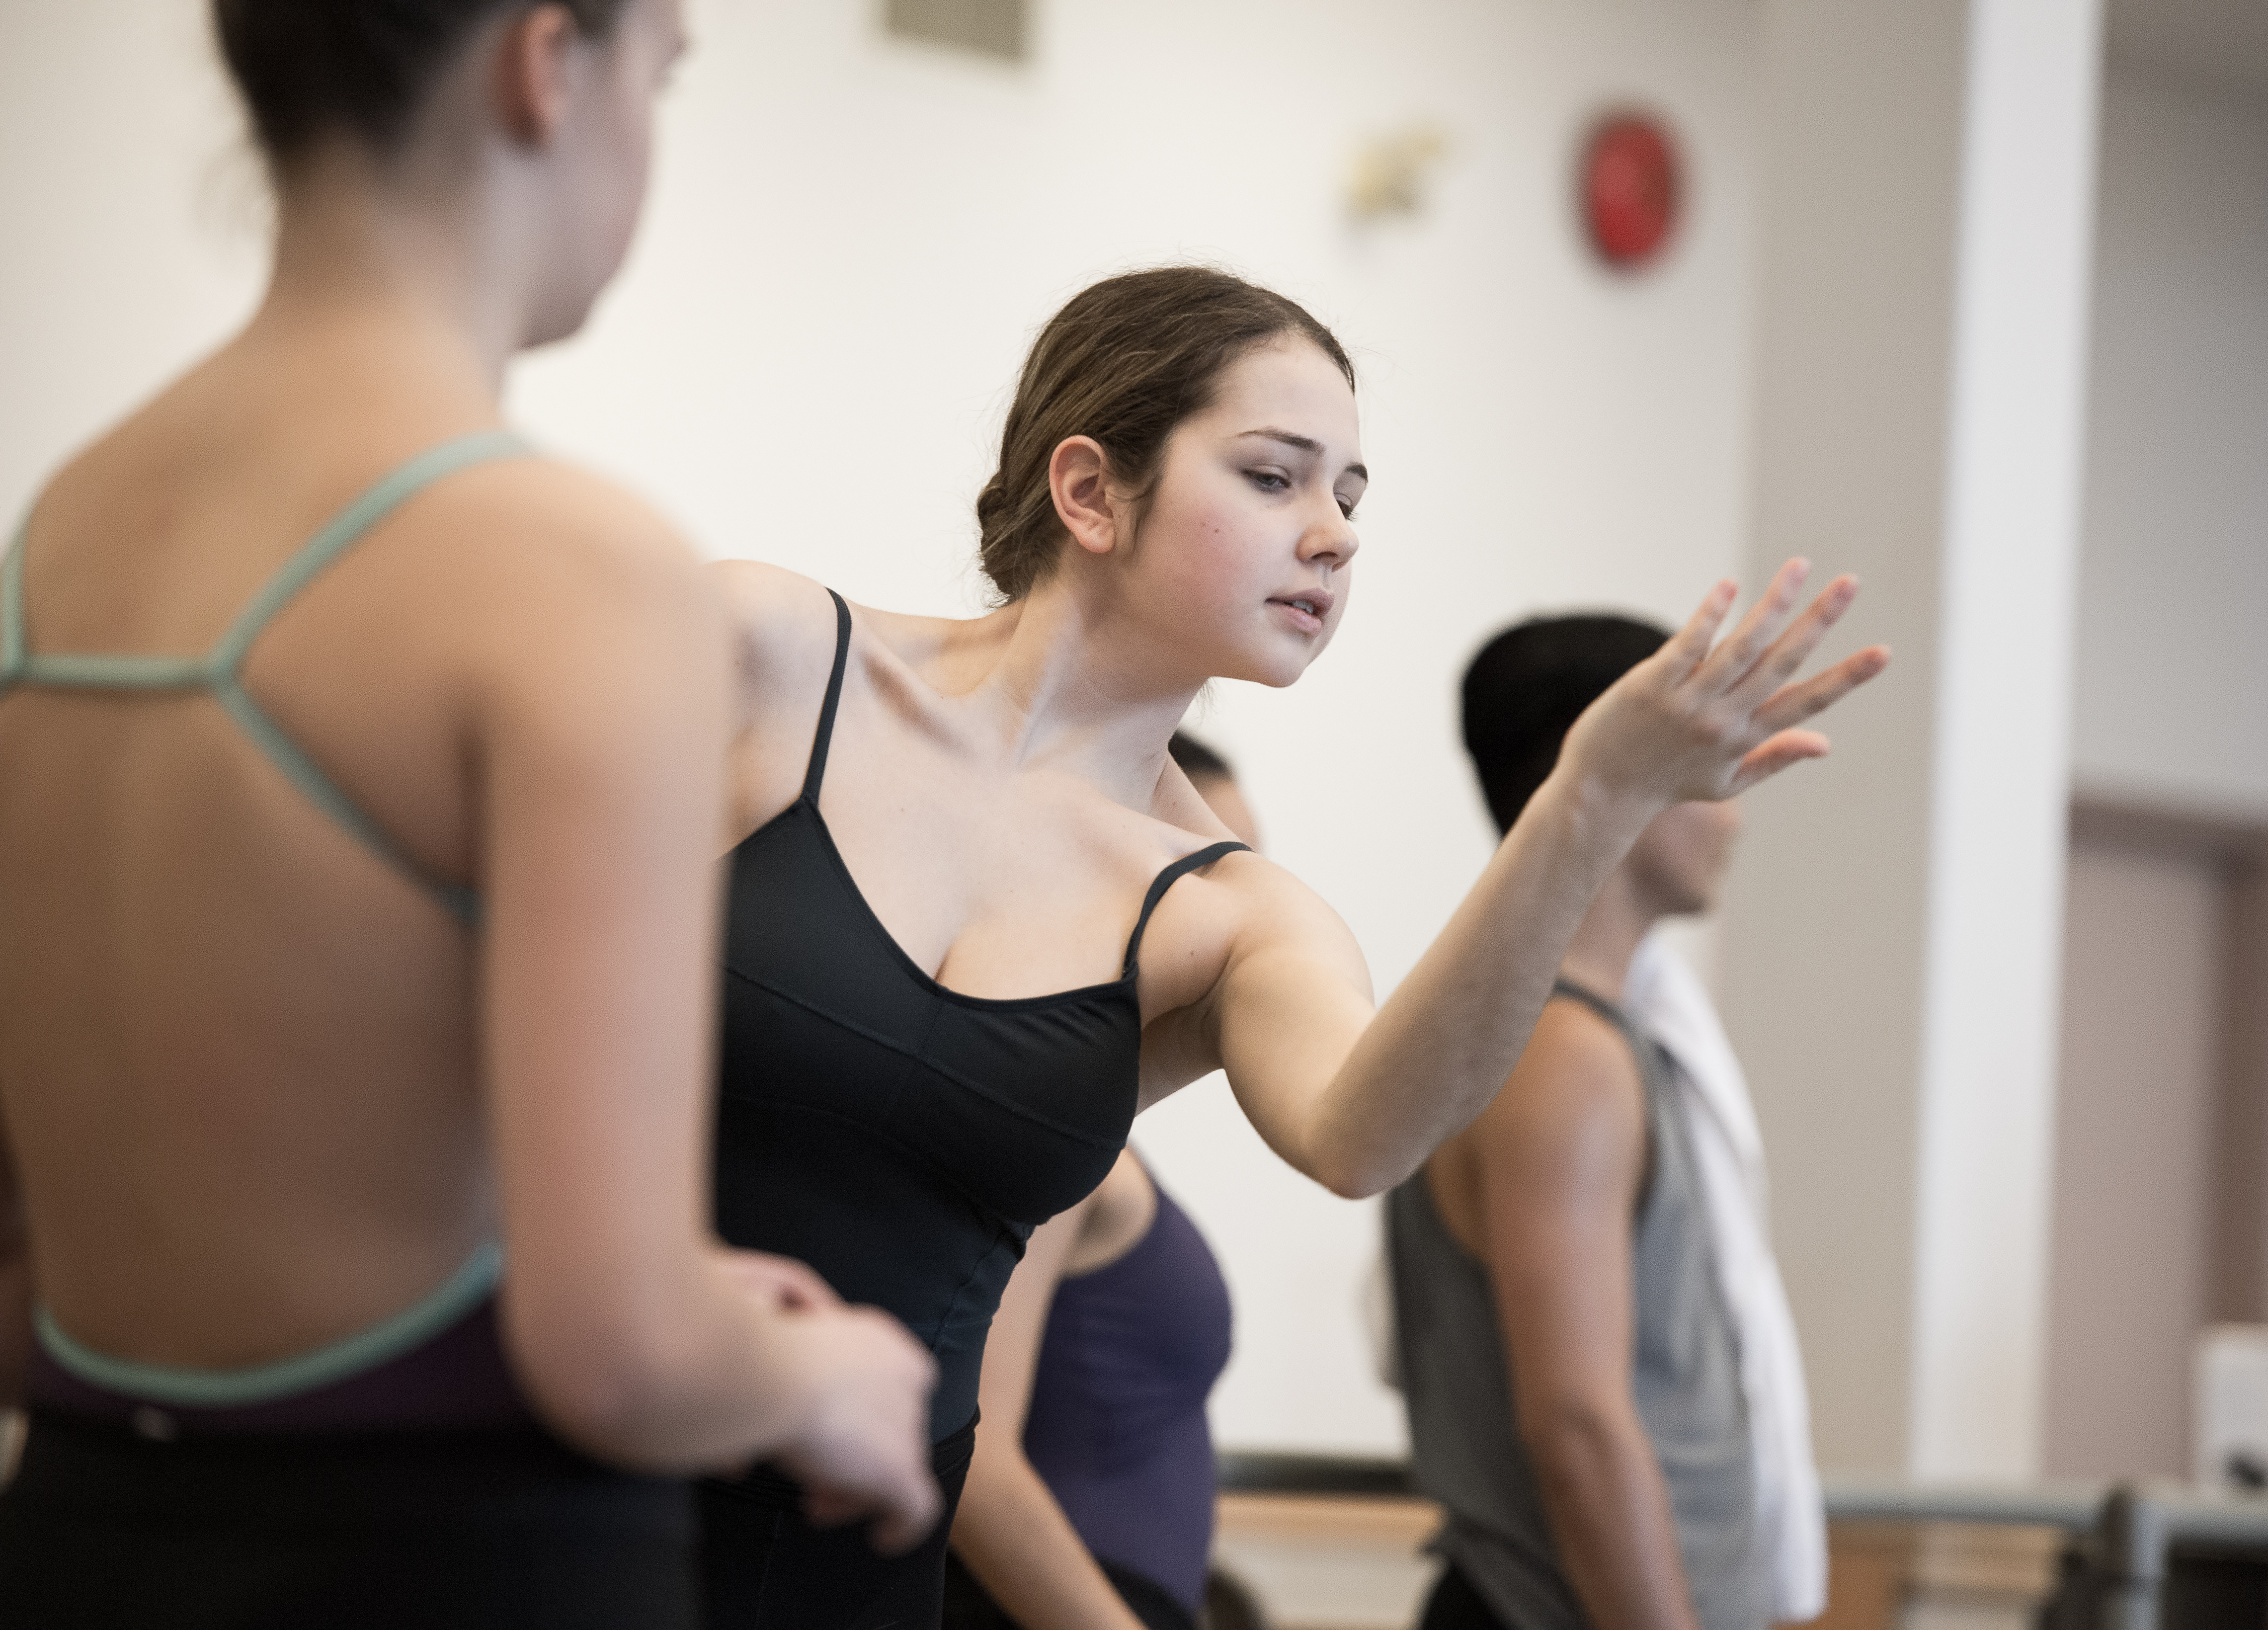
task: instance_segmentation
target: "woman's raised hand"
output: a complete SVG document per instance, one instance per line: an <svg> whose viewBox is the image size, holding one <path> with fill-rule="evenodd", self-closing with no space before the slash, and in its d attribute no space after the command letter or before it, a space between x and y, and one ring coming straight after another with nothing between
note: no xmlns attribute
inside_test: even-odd
<svg viewBox="0 0 2268 1630"><path fill-rule="evenodd" d="M1814 648L1849 607L1859 591L1855 578L1840 576L1790 621L1810 567L1797 558L1782 565L1764 597L1719 644L1715 638L1737 594L1731 581L1718 584L1685 625L1655 655L1633 668L1587 710L1568 734L1560 763L1586 794L1659 804L1733 797L1797 761L1825 756L1830 742L1817 732L1796 727L1884 669L1890 657L1887 646L1868 646L1800 683L1793 678Z"/></svg>

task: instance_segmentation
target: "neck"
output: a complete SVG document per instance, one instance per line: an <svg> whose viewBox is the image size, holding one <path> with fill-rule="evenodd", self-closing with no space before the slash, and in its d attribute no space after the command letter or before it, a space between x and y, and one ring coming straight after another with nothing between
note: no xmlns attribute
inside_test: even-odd
<svg viewBox="0 0 2268 1630"><path fill-rule="evenodd" d="M1635 888L1625 867L1613 873L1580 924L1559 969L1563 977L1616 1003L1622 999L1629 967L1640 943L1663 913Z"/></svg>
<svg viewBox="0 0 2268 1630"><path fill-rule="evenodd" d="M389 367L411 366L482 397L491 413L501 395L504 367L524 343L527 327L526 279L514 275L510 212L478 186L422 187L416 175L394 173L359 150L341 143L309 158L282 191L273 277L246 337L255 343L274 338L301 347L317 334L365 345Z"/></svg>
<svg viewBox="0 0 2268 1630"><path fill-rule="evenodd" d="M989 617L959 625L938 664L943 689L962 694L997 721L1011 761L1018 766L1045 765L1079 775L1130 807L1147 807L1165 764L1167 741L1206 680L1204 675L1179 673L1160 661L1160 651L1137 618L1114 602L1108 584L1064 572Z"/></svg>

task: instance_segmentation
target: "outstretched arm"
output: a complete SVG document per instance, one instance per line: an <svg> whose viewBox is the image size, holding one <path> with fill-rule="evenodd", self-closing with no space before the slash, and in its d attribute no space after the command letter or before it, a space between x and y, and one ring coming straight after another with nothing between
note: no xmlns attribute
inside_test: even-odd
<svg viewBox="0 0 2268 1630"><path fill-rule="evenodd" d="M1359 1198L1394 1185L1484 1107L1520 1058L1568 945L1597 891L1653 817L1675 801L1731 797L1793 763L1826 753L1826 738L1798 726L1883 668L1888 651L1872 646L1799 683L1789 682L1814 647L1852 601L1856 582L1840 578L1790 623L1808 567L1792 561L1731 636L1712 645L1733 600L1732 585L1719 585L1681 632L1600 697L1571 730L1557 763L1444 930L1389 1000L1374 1012L1352 938L1321 903L1281 874L1256 880L1221 977L1205 999L1161 1029L1161 1049L1176 1052L1176 1072L1218 1063L1260 1133L1292 1164L1341 1194Z"/></svg>

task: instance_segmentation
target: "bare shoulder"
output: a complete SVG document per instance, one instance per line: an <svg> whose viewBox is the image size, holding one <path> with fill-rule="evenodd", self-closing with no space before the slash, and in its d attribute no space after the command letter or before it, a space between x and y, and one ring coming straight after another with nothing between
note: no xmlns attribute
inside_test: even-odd
<svg viewBox="0 0 2268 1630"><path fill-rule="evenodd" d="M583 577L622 586L643 586L703 594L699 557L676 527L650 505L594 473L547 459L524 459L476 467L422 496L430 507L430 526L460 535L478 534L481 553L506 552L514 566L541 564L546 576Z"/></svg>
<svg viewBox="0 0 2268 1630"><path fill-rule="evenodd" d="M1546 1003L1526 1048L1500 1093L1475 1124L1473 1132L1491 1153L1513 1153L1524 1164L1545 1164L1573 1159L1575 1151L1587 1151L1591 1160L1642 1156L1644 1132L1643 1078L1625 1038L1612 1023L1578 1000L1555 999Z"/></svg>
<svg viewBox="0 0 2268 1630"><path fill-rule="evenodd" d="M1641 1081L1638 1062L1622 1029L1583 1001L1557 995L1543 1005L1523 1066L1532 1061L1539 1073L1565 1078L1589 1087L1639 1088Z"/></svg>
<svg viewBox="0 0 2268 1630"><path fill-rule="evenodd" d="M837 645L838 623L834 596L819 582L776 566L741 558L713 562L706 574L729 622L733 650L733 740L729 759L725 847L735 845L797 797Z"/></svg>
<svg viewBox="0 0 2268 1630"><path fill-rule="evenodd" d="M1254 852L1231 855L1212 872L1233 904L1237 920L1234 955L1242 959L1286 955L1322 957L1348 969L1366 994L1370 988L1367 970L1353 934L1339 914L1314 890L1287 868Z"/></svg>
<svg viewBox="0 0 2268 1630"><path fill-rule="evenodd" d="M590 472L547 460L521 459L475 467L424 492L401 516L403 548L382 551L396 564L393 583L420 598L416 627L431 630L453 649L434 653L445 667L467 671L489 701L512 700L515 714L555 715L621 705L637 710L686 697L698 709L711 690L722 712L729 630L696 552L666 519L641 499Z"/></svg>
<svg viewBox="0 0 2268 1630"><path fill-rule="evenodd" d="M770 651L822 643L831 653L836 640L836 617L832 594L816 580L773 564L747 558L725 558L710 563L708 572L734 623L751 639Z"/></svg>
<svg viewBox="0 0 2268 1630"><path fill-rule="evenodd" d="M731 623L743 707L761 711L768 702L825 684L837 642L837 616L832 594L816 580L760 561L733 558L713 562L706 569Z"/></svg>

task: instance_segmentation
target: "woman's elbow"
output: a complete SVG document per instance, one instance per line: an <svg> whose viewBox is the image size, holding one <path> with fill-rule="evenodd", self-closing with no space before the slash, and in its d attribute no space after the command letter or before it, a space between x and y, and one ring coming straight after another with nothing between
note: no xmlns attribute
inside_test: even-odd
<svg viewBox="0 0 2268 1630"><path fill-rule="evenodd" d="M1336 1198L1351 1201L1373 1199L1395 1185L1399 1177L1360 1166L1351 1166L1345 1169L1325 1173L1317 1179Z"/></svg>
<svg viewBox="0 0 2268 1630"><path fill-rule="evenodd" d="M1343 1147L1325 1143L1311 1150L1307 1159L1298 1162L1305 1174L1341 1199L1354 1200L1371 1199L1395 1186L1410 1176L1415 1165L1381 1159L1380 1151L1354 1146L1351 1140Z"/></svg>

